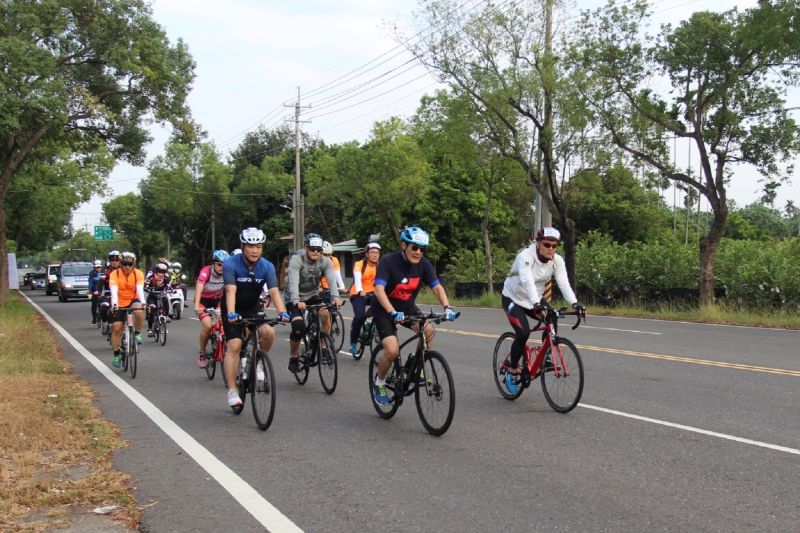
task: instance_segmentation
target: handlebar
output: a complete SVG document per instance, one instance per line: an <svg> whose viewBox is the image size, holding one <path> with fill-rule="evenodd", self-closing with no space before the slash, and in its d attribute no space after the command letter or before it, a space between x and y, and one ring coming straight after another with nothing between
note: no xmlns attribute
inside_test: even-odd
<svg viewBox="0 0 800 533"><path fill-rule="evenodd" d="M577 321L571 329L575 330L581 323L586 321L586 313L585 308L569 311L567 307L563 307L559 309L552 307L548 301L542 298L539 305L545 313L545 320L553 321L566 316L577 316Z"/></svg>
<svg viewBox="0 0 800 533"><path fill-rule="evenodd" d="M258 326L264 324L271 326L275 326L277 324L286 324L279 319L281 318L275 317L271 318L266 316L266 313L262 312L258 312L257 314L251 317L240 317L240 323L244 325L253 326Z"/></svg>
<svg viewBox="0 0 800 533"><path fill-rule="evenodd" d="M415 323L433 322L437 324L446 321L448 321L446 313L435 313L432 311L427 314L421 313L409 316L400 321L399 323L405 326ZM461 313L457 311L455 318L459 317Z"/></svg>

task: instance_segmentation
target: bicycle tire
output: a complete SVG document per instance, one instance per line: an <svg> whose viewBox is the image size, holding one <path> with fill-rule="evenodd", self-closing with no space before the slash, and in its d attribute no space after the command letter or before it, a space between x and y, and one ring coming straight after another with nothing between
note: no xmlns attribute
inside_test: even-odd
<svg viewBox="0 0 800 533"><path fill-rule="evenodd" d="M216 368L216 363L215 359L217 340L213 335L209 340L207 346L205 355L206 363L205 371L208 379L213 380L215 376Z"/></svg>
<svg viewBox="0 0 800 533"><path fill-rule="evenodd" d="M249 388L249 381L245 377L244 373L241 367L241 358L243 354L249 357L253 354L247 354L246 350L247 346L245 345L240 353L240 359L237 371L236 384L239 396L242 403L238 406L231 406L234 413L238 415L243 411L246 400L247 392Z"/></svg>
<svg viewBox="0 0 800 533"><path fill-rule="evenodd" d="M335 352L338 354L342 349L344 343L344 339L346 334L345 329L343 316L338 309L331 312L331 332L330 334L334 340Z"/></svg>
<svg viewBox="0 0 800 533"><path fill-rule="evenodd" d="M506 373L503 367L505 363L510 357L510 349L515 337L514 333L510 332L505 332L499 338L495 346L493 357L493 373L496 386L502 397L508 400L512 401L516 399L522 394L524 387L519 383L517 392L513 393L508 390L505 380Z"/></svg>
<svg viewBox="0 0 800 533"><path fill-rule="evenodd" d="M138 345L134 334L129 333L129 343L128 360L129 358L128 369L132 379L135 379L137 372L138 349Z"/></svg>
<svg viewBox="0 0 800 533"><path fill-rule="evenodd" d="M552 359L555 369L541 373L540 378L543 392L546 400L552 409L560 413L568 413L577 406L581 398L584 384L584 373L582 361L577 347L568 339L556 337L555 343L558 354L553 352L552 345L548 350L548 354Z"/></svg>
<svg viewBox="0 0 800 533"><path fill-rule="evenodd" d="M159 318L159 322L157 330L160 336L160 340L159 342L162 347L166 344L167 336L168 331L167 330L166 319L162 316Z"/></svg>
<svg viewBox="0 0 800 533"><path fill-rule="evenodd" d="M378 368L378 362L382 352L382 348L371 354L368 372L370 397L374 408L381 418L388 419L393 417L397 411L401 402L395 401L385 405L377 403L375 399L375 395L374 384ZM396 394L399 383L399 366L396 359L392 365L389 372L386 377L386 387L390 397L393 399Z"/></svg>
<svg viewBox="0 0 800 533"><path fill-rule="evenodd" d="M127 373L128 369L128 362L129 364L128 355L128 343L127 334L122 334L120 344L122 363L122 371Z"/></svg>
<svg viewBox="0 0 800 533"><path fill-rule="evenodd" d="M456 401L455 390L451 369L443 355L438 352L430 350L425 353L423 360L424 383L419 383L415 390L415 401L420 419L426 430L434 436L442 436L449 428L453 419Z"/></svg>
<svg viewBox="0 0 800 533"><path fill-rule="evenodd" d="M335 391L338 380L338 374L337 351L335 351L335 341L331 335L321 331L317 347L317 366L321 384L326 393L330 395Z"/></svg>
<svg viewBox="0 0 800 533"><path fill-rule="evenodd" d="M293 373L294 377L298 384L303 385L307 382L309 374L310 364L309 358L313 355L310 350L307 336L304 336L299 348L298 365L299 365L298 372Z"/></svg>
<svg viewBox="0 0 800 533"><path fill-rule="evenodd" d="M257 350L252 367L250 383L251 383L251 402L255 421L260 430L265 431L271 424L273 420L275 410L276 394L274 370L269 355L261 350ZM259 382L257 378L260 369L263 372L264 380Z"/></svg>

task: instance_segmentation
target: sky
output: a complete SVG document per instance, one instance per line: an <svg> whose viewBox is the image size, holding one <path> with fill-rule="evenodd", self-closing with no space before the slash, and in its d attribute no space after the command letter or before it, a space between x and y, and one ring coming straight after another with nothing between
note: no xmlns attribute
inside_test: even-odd
<svg viewBox="0 0 800 533"><path fill-rule="evenodd" d="M196 63L196 77L188 101L192 114L225 159L249 131L262 127L270 129L292 122L299 87L302 130L330 144L367 139L374 123L392 116L409 117L414 113L421 97L441 87L435 78L398 44L397 33L412 39L423 28L414 14L418 4L413 0L300 0L293 2L276 0L152 0L153 18L163 27L172 43L182 37ZM96 196L73 212L73 227L90 230L102 222L102 203L114 196L137 191L138 182L146 176L147 168L120 164L114 170L108 183L112 195L104 199ZM755 0L655 0L653 21L675 23L702 9L721 11L737 6L741 10L755 4ZM741 207L758 199L757 172L744 168L738 171L729 195ZM151 131L154 141L148 147L148 161L161 154L170 131L154 125ZM784 186L779 192L775 206L783 206L788 199L800 200L800 178L790 187ZM458 0L467 10L482 4L482 0ZM580 1L580 10L600 6L599 0ZM573 5L569 12L577 15L579 9ZM494 0L501 5L510 0Z"/></svg>

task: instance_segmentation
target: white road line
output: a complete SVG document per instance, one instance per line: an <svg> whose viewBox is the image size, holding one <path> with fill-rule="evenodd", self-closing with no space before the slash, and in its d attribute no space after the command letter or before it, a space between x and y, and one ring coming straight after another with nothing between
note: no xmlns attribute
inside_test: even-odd
<svg viewBox="0 0 800 533"><path fill-rule="evenodd" d="M592 326L582 325L581 328L584 329L592 329L612 331L622 332L626 332L642 334L659 335L664 334L660 332L654 332L635 330L622 329L605 327Z"/></svg>
<svg viewBox="0 0 800 533"><path fill-rule="evenodd" d="M800 449L791 448L782 446L735 436L694 427L651 418L610 409L581 403L580 407L637 420L687 431L742 443L796 455L800 455Z"/></svg>
<svg viewBox="0 0 800 533"><path fill-rule="evenodd" d="M151 402L84 347L41 308L24 294L23 295L74 348L107 379L126 396L168 436L203 468L210 475L248 512L262 525L272 532L301 532L301 529L263 497L248 483L201 445L190 435L167 416Z"/></svg>

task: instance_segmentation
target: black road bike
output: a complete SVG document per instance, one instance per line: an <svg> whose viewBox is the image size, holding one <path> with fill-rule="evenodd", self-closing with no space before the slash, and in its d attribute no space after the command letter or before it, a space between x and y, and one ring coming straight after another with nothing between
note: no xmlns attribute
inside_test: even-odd
<svg viewBox="0 0 800 533"><path fill-rule="evenodd" d="M319 311L323 308L331 309L336 306L324 302L307 306L308 313L299 354L298 370L294 375L297 382L303 386L307 381L310 369L315 366L318 368L321 383L326 393L331 395L335 391L338 379L338 371L337 354L333 337L323 330Z"/></svg>
<svg viewBox="0 0 800 533"><path fill-rule="evenodd" d="M378 364L383 354L383 346L379 347L372 353L369 368L369 388L374 408L382 418L388 419L394 416L405 397L414 394L418 415L425 429L432 435L440 436L446 432L452 423L456 401L454 383L451 370L444 356L438 351L430 350L424 332L426 324L430 322L437 324L447 320L445 313L416 314L406 318L401 324L407 326L417 324L420 331L400 345L400 354L395 358L385 379L387 392L390 400L389 404L381 404L376 401L374 383L378 370ZM416 351L403 361L402 354L412 342L416 342Z"/></svg>

